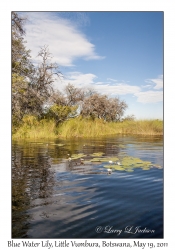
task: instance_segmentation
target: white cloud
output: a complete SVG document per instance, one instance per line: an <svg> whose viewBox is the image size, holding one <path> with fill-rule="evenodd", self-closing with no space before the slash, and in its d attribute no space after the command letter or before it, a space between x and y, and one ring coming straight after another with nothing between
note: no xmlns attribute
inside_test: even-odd
<svg viewBox="0 0 175 250"><path fill-rule="evenodd" d="M140 89L138 86L127 85L129 84L117 83L116 85L112 84L112 86L109 82L108 84L102 83L104 84L97 85L96 84L94 88L101 93L104 94L116 96L121 95L132 94L137 92L141 90Z"/></svg>
<svg viewBox="0 0 175 250"><path fill-rule="evenodd" d="M134 94L137 98L137 102L144 103L153 103L162 102L163 100L163 91L147 91L143 92L139 92Z"/></svg>
<svg viewBox="0 0 175 250"><path fill-rule="evenodd" d="M102 94L110 95L115 96L130 94L135 94L135 93L140 91L141 90L140 87L136 86L132 86L122 82L117 82L115 85L113 79L111 83L110 79L111 80L110 78L106 79L109 81L105 82L95 81L98 77L95 75L90 73L86 74L85 74L78 72L68 72L70 73L66 75L62 81L62 85L55 84L56 89L58 85L60 90L64 88L64 86L68 84L68 83L72 84L76 87L87 88L91 88Z"/></svg>
<svg viewBox="0 0 175 250"><path fill-rule="evenodd" d="M85 74L78 72L69 72L68 74L64 76L64 77L61 81L55 82L54 87L62 91L68 83L72 84L76 87L81 88L94 88L94 79L97 78L96 75L89 73Z"/></svg>
<svg viewBox="0 0 175 250"><path fill-rule="evenodd" d="M58 16L54 13L44 12L29 12L27 14L29 21L25 26L26 30L26 34L27 46L31 51L32 58L36 59L39 49L45 45L49 45L49 50L52 54L54 56L53 61L57 62L61 66L72 66L74 60L78 58L82 58L86 60L95 60L105 58L96 54L94 44L90 43L83 33L82 34L74 23L62 18Z"/></svg>
<svg viewBox="0 0 175 250"><path fill-rule="evenodd" d="M161 76L158 76L158 78L152 79L146 79L145 82L149 83L153 85L153 84L157 86L154 86L154 89L162 89L163 87L163 75L159 75Z"/></svg>
<svg viewBox="0 0 175 250"><path fill-rule="evenodd" d="M137 102L144 103L155 103L163 101L163 91L156 91L152 90L143 92L139 86L135 86L124 83L114 79L107 78L108 82L105 82L95 81L99 78L95 75L90 73L86 74L84 74L80 72L69 72L64 78L62 82L62 84L56 85L54 86L58 89L58 85L60 90L63 90L65 86L69 83L74 85L75 87L86 88L91 88L102 94L104 94L110 96L121 96L129 94L133 95L132 96L137 98ZM116 82L114 85L114 81Z"/></svg>
<svg viewBox="0 0 175 250"><path fill-rule="evenodd" d="M69 72L68 76L67 74L64 81L69 82L77 87L85 87L89 85L94 84L94 79L97 78L96 75L90 73L86 74L83 74L79 72Z"/></svg>
<svg viewBox="0 0 175 250"><path fill-rule="evenodd" d="M140 87L145 88L151 88L153 86L151 85L143 85Z"/></svg>

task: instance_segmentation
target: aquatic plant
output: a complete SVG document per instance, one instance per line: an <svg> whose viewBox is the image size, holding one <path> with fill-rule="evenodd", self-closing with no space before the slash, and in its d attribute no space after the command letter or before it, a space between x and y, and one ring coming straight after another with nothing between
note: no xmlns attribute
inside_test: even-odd
<svg viewBox="0 0 175 250"><path fill-rule="evenodd" d="M104 167L108 169L110 168L114 170L118 170L122 171L123 170L124 172L125 169L121 166L115 164L113 165L105 165Z"/></svg>
<svg viewBox="0 0 175 250"><path fill-rule="evenodd" d="M102 152L98 152L96 153L90 154L90 156L96 157L97 156L101 156L105 154Z"/></svg>
<svg viewBox="0 0 175 250"><path fill-rule="evenodd" d="M33 119L24 119L23 124L18 128L13 130L13 134L12 139L35 138L56 138L63 137L61 138L82 137L98 137L106 135L113 135L120 134L127 135L125 134L144 135L163 135L163 121L159 120L140 120L117 122L105 122L100 119L91 120L80 117L76 117L67 121L65 121L57 127L54 120L45 119L39 120ZM114 145L113 147L125 148L125 145L120 144L118 145Z"/></svg>
<svg viewBox="0 0 175 250"><path fill-rule="evenodd" d="M52 145L61 147L65 145L66 144L60 144L62 143L57 144L53 143L54 144L50 144Z"/></svg>
<svg viewBox="0 0 175 250"><path fill-rule="evenodd" d="M116 164L104 165L105 168L109 168L109 167L115 170L122 171L126 171L131 172L134 170L132 169L138 168L142 168L144 170L148 170L152 167L157 167L157 166L152 164L152 163L148 161L144 161L139 158L128 156L125 157L124 156L122 160L121 158L121 164Z"/></svg>
<svg viewBox="0 0 175 250"><path fill-rule="evenodd" d="M117 157L106 157L102 158L104 157L98 158L97 157L92 159L89 161L94 162L110 162L108 161L114 162L120 159Z"/></svg>
<svg viewBox="0 0 175 250"><path fill-rule="evenodd" d="M63 123L59 128L60 135L63 137L97 137L105 135L120 134L124 134L145 135L163 135L163 121L161 120L136 120L132 121L114 122L105 122L100 119L91 120L79 117L78 117L71 120L69 120ZM120 145L116 145L116 147L125 148L125 145L119 144Z"/></svg>
<svg viewBox="0 0 175 250"><path fill-rule="evenodd" d="M86 156L86 155L82 153L77 153L79 154L72 154L71 157L72 160L81 159L81 158Z"/></svg>

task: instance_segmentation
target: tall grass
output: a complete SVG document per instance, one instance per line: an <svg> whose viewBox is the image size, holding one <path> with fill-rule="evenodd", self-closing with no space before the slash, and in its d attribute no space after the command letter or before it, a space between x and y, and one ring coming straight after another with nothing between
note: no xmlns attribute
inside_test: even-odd
<svg viewBox="0 0 175 250"><path fill-rule="evenodd" d="M126 134L147 135L163 135L163 121L159 120L137 120L135 121L125 121L122 123L118 124L122 129L122 133Z"/></svg>
<svg viewBox="0 0 175 250"><path fill-rule="evenodd" d="M92 137L105 135L114 134L116 133L116 131L115 127L112 126L112 123L106 123L103 121L99 119L97 119L93 121L88 119L75 118L65 122L59 127L59 131L62 137Z"/></svg>
<svg viewBox="0 0 175 250"><path fill-rule="evenodd" d="M118 134L134 134L139 135L137 134L146 135L163 135L163 121L159 120L141 120L135 121L113 122L104 122L103 120L97 119L93 121L92 120L77 118L73 119L63 123L60 127L59 130L61 136L64 137L91 137L107 135Z"/></svg>
<svg viewBox="0 0 175 250"><path fill-rule="evenodd" d="M58 130L54 121L52 120L48 120L44 119L39 121L34 117L32 116L28 116L23 119L23 124L17 131L17 132L12 135L12 138L15 139L22 139L26 138L30 139L34 138L38 139L45 138L54 138L58 137Z"/></svg>
<svg viewBox="0 0 175 250"><path fill-rule="evenodd" d="M106 122L102 120L98 119L93 120L87 119L83 119L80 117L74 118L66 121L57 127L53 120L46 120L46 119L39 121L36 119L29 116L24 118L23 124L12 137L13 139L34 138L57 138L64 137L62 138L79 137L97 137L107 135L119 134L150 135L163 135L163 121L159 120L138 120L134 121L112 122Z"/></svg>

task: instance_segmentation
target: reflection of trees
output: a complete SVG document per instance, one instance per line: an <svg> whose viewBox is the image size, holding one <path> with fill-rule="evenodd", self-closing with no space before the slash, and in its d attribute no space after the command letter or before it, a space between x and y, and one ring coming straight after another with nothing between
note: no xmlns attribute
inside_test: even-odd
<svg viewBox="0 0 175 250"><path fill-rule="evenodd" d="M96 145L84 145L83 149L83 153L87 155L88 155L95 153L102 152L105 154L103 155L112 156L114 155L117 156L120 151L121 150L119 146L118 147L116 143L115 145L107 142L105 142L99 146L98 144Z"/></svg>
<svg viewBox="0 0 175 250"><path fill-rule="evenodd" d="M30 216L25 212L32 207L37 206L34 202L38 198L38 206L41 202L40 198L41 199L50 197L53 191L54 172L50 170L50 158L45 150L45 152L39 147L34 150L31 155L31 149L25 147L13 146L12 163L12 221L13 219L12 227L13 225L12 237L26 237L27 231L29 226L28 223L29 219L31 220Z"/></svg>
<svg viewBox="0 0 175 250"><path fill-rule="evenodd" d="M64 160L68 158L68 154L76 154L81 153L86 154L85 161L92 158L91 154L100 152L104 152L104 157L115 157L129 149L133 149L138 155L141 151L138 147L141 145L146 147L141 147L143 153L148 147L150 144L152 147L157 146L159 150L162 146L162 138L129 138L97 139L91 139L83 140L83 139L59 141L54 141L54 143L44 143L40 144L34 143L13 143L12 158L12 217L13 221L12 224L13 228L12 233L12 237L28 237L27 233L30 228L30 224L36 214L32 209L38 207L40 212L47 207L41 207L56 201L61 203L65 196L54 197L55 192L62 192L67 182L67 177L73 179L73 174L96 174L107 174L104 169L99 167L100 163L86 163L82 164L80 160L68 162ZM132 145L132 147L123 148L119 145ZM155 157L159 157L155 153L153 150ZM58 146L59 143L65 146ZM42 216L45 216L44 210ZM72 172L70 176L68 172Z"/></svg>

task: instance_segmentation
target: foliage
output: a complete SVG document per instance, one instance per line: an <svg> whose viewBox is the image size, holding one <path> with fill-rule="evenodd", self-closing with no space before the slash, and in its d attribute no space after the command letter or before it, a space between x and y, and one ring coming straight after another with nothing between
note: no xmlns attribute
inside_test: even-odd
<svg viewBox="0 0 175 250"><path fill-rule="evenodd" d="M24 24L27 20L27 19L23 17L19 17L17 13L13 12L12 13L12 73L15 73L20 76L28 76L32 73L33 67L33 66L30 61L30 50L27 50L25 46L25 42L26 43L24 40L23 35L25 35Z"/></svg>
<svg viewBox="0 0 175 250"><path fill-rule="evenodd" d="M123 116L124 112L127 107L127 105L124 101L120 101L119 98L109 98L105 95L101 95L97 93L94 94L85 99L82 109L81 114L84 117L90 117L93 119L97 118L102 119L105 121L120 121L121 117Z"/></svg>
<svg viewBox="0 0 175 250"><path fill-rule="evenodd" d="M58 66L56 63L52 63L51 60L52 57L50 52L49 51L48 46L44 46L40 51L39 50L38 57L40 57L41 61L36 68L34 73L35 73L32 80L32 86L35 90L38 95L43 99L43 102L47 100L51 95L53 93L53 89L52 84L55 80L55 76L60 77L61 73L58 70Z"/></svg>
<svg viewBox="0 0 175 250"><path fill-rule="evenodd" d="M28 84L27 77L28 77L32 74L33 68L32 64L30 62L30 50L26 50L25 43L23 36L25 33L23 26L26 20L26 18L22 18L17 15L17 13L13 12L12 13L12 113L13 117L12 119L13 125L18 126L21 122L24 112L24 107L22 106L27 106L26 103L28 98L27 93L28 95Z"/></svg>
<svg viewBox="0 0 175 250"><path fill-rule="evenodd" d="M38 65L33 65L31 61L30 50L26 49L24 37L25 34L24 25L27 20L25 17L22 17L15 12L12 12L12 125L13 137L21 138L26 137L35 138L52 136L50 137L93 137L114 134L126 134L163 135L163 122L158 120L145 120L136 121L134 115L123 117L127 107L126 103L118 98L110 98L105 95L101 95L92 89L88 89L78 88L71 84L67 85L62 93L60 90L54 90L53 85L56 79L62 77L57 64L52 62L52 57L47 46L43 46L38 53Z"/></svg>
<svg viewBox="0 0 175 250"><path fill-rule="evenodd" d="M134 115L129 115L125 117L121 120L124 121L134 121L136 119Z"/></svg>
<svg viewBox="0 0 175 250"><path fill-rule="evenodd" d="M21 124L23 116L28 115L34 115L40 117L42 116L44 104L48 101L50 97L53 92L52 84L55 80L54 75L59 76L61 75L58 69L58 65L51 62L51 55L49 51L47 46L45 46L39 51L38 55L41 59L39 65L34 67L34 66L30 60L30 50L26 50L25 43L23 36L25 35L24 24L28 19L19 16L16 12L12 12L12 111L13 119L12 117L13 126L17 127Z"/></svg>
<svg viewBox="0 0 175 250"><path fill-rule="evenodd" d="M61 91L57 90L55 90L50 97L50 105L56 104L61 106L65 106L67 105L67 101L66 98Z"/></svg>
<svg viewBox="0 0 175 250"><path fill-rule="evenodd" d="M81 158L87 156L85 154L81 153L77 154L72 154L71 157L72 160L81 159Z"/></svg>
<svg viewBox="0 0 175 250"><path fill-rule="evenodd" d="M36 119L33 119L34 122L37 118L37 123L29 126L33 122L29 122L29 116L27 116L28 121L25 120L26 118L23 119L22 124L13 134L13 138L26 138L26 136L29 138L48 138L50 133L51 138L56 138L61 137L65 138L76 137L95 137L107 135L127 134L138 135L163 135L163 121L155 120L133 121L127 122L129 121L119 122L105 122L100 119L96 119L93 121L89 119L82 119L82 117L79 117L67 120L57 126L55 121L50 119L43 119L39 120L36 116ZM25 130L26 134L22 132ZM121 144L119 147L123 147Z"/></svg>
<svg viewBox="0 0 175 250"><path fill-rule="evenodd" d="M65 89L66 96L67 98L66 97L67 101L67 105L76 105L79 101L83 101L85 97L85 91L84 93L83 89L79 88L77 88L71 84L68 84Z"/></svg>
<svg viewBox="0 0 175 250"><path fill-rule="evenodd" d="M12 137L14 139L21 139L32 138L30 139L36 138L34 139L40 138L38 139L45 138L54 138L58 137L58 133L55 122L53 120L49 120L43 119L39 121L38 121L37 117L33 116L24 116L22 123L22 124L18 130L16 131L15 132Z"/></svg>
<svg viewBox="0 0 175 250"><path fill-rule="evenodd" d="M62 122L75 113L75 112L77 108L78 107L63 106L55 104L48 108L48 110L46 112L45 117L49 118L50 119L54 119L54 120L56 123L57 126L60 122Z"/></svg>
<svg viewBox="0 0 175 250"><path fill-rule="evenodd" d="M96 137L106 135L126 134L145 135L163 135L163 121L157 120L142 120L134 121L112 122L104 122L104 121L100 119L95 119L93 122L92 120L80 117L79 117L72 119L64 122L64 123L59 126L60 135L63 137Z"/></svg>
<svg viewBox="0 0 175 250"><path fill-rule="evenodd" d="M121 158L121 165L115 164L116 163L109 165L105 165L106 168L109 168L115 170L131 172L136 168L142 168L144 170L148 170L152 167L156 167L158 166L151 163L152 162L142 160L139 158L132 157L130 156L126 156L125 158L124 156L122 160Z"/></svg>

